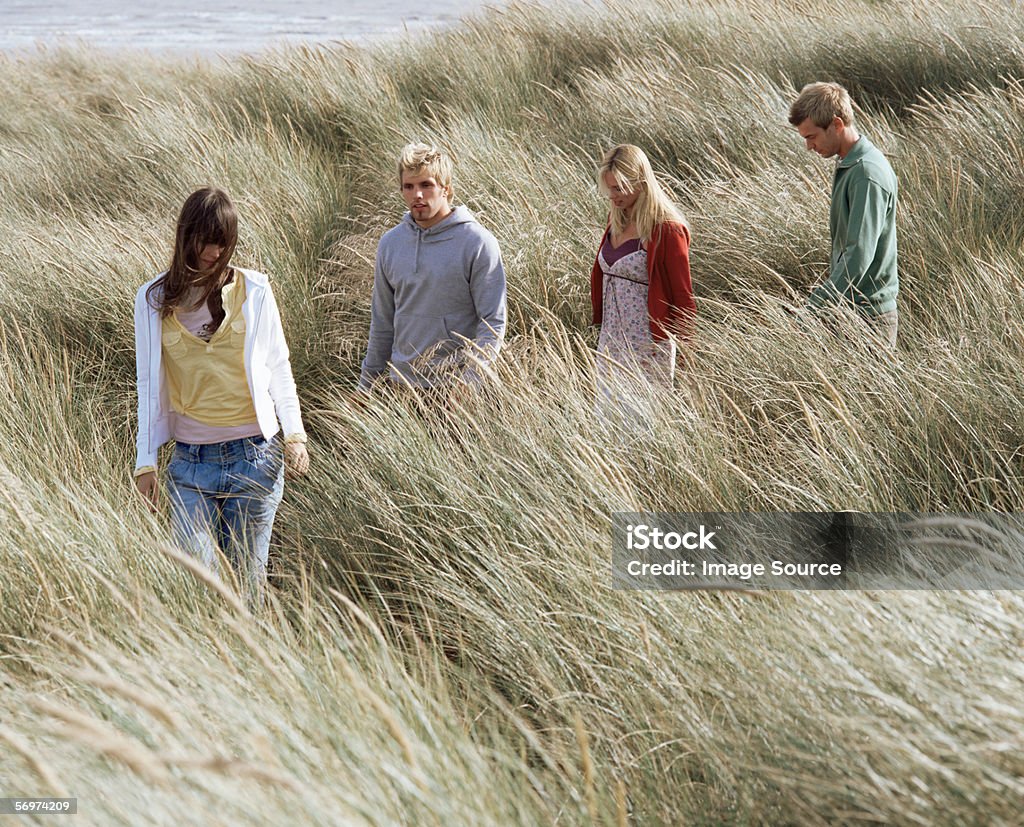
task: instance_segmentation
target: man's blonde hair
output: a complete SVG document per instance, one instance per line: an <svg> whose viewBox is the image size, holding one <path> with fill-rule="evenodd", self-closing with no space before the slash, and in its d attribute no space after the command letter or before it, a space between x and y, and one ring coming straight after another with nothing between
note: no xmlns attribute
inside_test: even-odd
<svg viewBox="0 0 1024 827"><path fill-rule="evenodd" d="M446 188L449 206L452 202L454 195L452 183L453 167L450 157L438 147L422 143L410 143L402 149L398 163L398 178L401 186L403 174L407 172L419 173L424 172L442 187Z"/></svg>
<svg viewBox="0 0 1024 827"><path fill-rule="evenodd" d="M788 120L791 125L798 126L809 118L818 128L826 129L831 125L835 117L839 117L846 126L852 126L854 122L853 106L849 93L843 86L832 82L816 82L804 86L796 100L791 106Z"/></svg>

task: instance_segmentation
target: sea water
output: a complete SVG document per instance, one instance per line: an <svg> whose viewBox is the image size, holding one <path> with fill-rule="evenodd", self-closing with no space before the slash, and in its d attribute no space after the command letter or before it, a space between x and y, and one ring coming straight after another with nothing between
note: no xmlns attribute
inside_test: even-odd
<svg viewBox="0 0 1024 827"><path fill-rule="evenodd" d="M258 51L275 46L298 43L327 43L344 40L363 42L402 32L451 25L466 15L490 6L502 6L501 0L431 0L430 4L407 0L248 0L210 3L206 0L139 0L131 4L116 0L4 0L0 2L0 52L22 52L55 45L83 43L106 50L144 50L156 53L171 52L208 55Z"/></svg>

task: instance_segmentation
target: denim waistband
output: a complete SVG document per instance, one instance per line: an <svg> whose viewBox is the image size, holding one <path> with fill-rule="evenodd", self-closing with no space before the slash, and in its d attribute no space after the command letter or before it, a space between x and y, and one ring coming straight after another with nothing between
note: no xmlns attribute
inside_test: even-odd
<svg viewBox="0 0 1024 827"><path fill-rule="evenodd" d="M270 446L278 442L276 435L268 441L263 436L249 437L209 444L192 444L181 442L176 442L173 456L195 463L220 463L224 464L244 460L253 461Z"/></svg>

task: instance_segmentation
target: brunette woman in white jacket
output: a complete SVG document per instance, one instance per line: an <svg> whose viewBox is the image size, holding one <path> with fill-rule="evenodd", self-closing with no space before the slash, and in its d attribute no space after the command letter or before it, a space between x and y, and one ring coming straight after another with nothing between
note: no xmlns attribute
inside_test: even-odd
<svg viewBox="0 0 1024 827"><path fill-rule="evenodd" d="M299 404L278 308L266 275L228 265L237 243L237 214L229 197L222 189L206 187L188 196L178 220L175 245L169 269L139 288L134 308L138 401L138 431L135 479L137 488L155 511L158 503L157 452L170 439L176 444L167 469L167 488L176 543L216 571L218 548L225 553L239 577L250 602L259 602L264 587L272 524L283 493L284 479L304 474L310 467Z"/></svg>

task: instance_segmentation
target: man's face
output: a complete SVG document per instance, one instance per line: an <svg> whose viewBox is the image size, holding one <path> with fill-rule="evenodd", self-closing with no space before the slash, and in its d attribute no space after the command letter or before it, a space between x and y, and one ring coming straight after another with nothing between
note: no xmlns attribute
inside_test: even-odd
<svg viewBox="0 0 1024 827"><path fill-rule="evenodd" d="M452 211L448 203L448 189L440 185L426 170L411 171L407 170L402 173L401 189L403 198L413 217L419 226L425 229L437 224Z"/></svg>
<svg viewBox="0 0 1024 827"><path fill-rule="evenodd" d="M825 129L818 126L809 118L798 125L796 129L804 140L806 149L817 153L824 158L831 158L839 153L841 146L839 131L843 128L843 122L838 117Z"/></svg>

